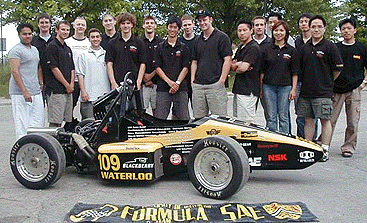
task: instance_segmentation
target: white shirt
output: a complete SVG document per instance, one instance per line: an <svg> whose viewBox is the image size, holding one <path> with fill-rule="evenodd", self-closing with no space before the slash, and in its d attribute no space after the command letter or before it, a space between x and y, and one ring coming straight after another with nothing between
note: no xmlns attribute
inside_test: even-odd
<svg viewBox="0 0 367 223"><path fill-rule="evenodd" d="M76 75L84 75L84 82L85 88L88 94L91 101L96 101L97 97L102 95L105 93L110 91L110 83L108 78L105 57L106 52L101 46L100 50L94 50L91 48L85 51L80 53L79 57L77 59L75 67Z"/></svg>

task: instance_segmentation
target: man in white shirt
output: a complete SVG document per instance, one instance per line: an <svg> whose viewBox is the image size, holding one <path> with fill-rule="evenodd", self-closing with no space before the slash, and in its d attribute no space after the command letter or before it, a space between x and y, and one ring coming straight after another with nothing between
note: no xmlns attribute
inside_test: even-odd
<svg viewBox="0 0 367 223"><path fill-rule="evenodd" d="M80 111L83 120L87 118L93 118L93 107L91 102L95 101L98 97L110 90L110 86L106 68L105 55L106 51L100 46L102 39L102 33L97 28L93 28L88 31L89 40L92 46L87 50L82 52L77 59L76 66L76 74L78 78L81 94L81 102Z"/></svg>
<svg viewBox="0 0 367 223"><path fill-rule="evenodd" d="M81 17L77 17L72 24L74 29L74 35L66 39L65 42L67 46L71 48L73 56L74 63L76 63L77 59L82 52L88 50L90 47L90 42L86 36L85 37L85 33L87 26L85 18ZM73 100L73 107L74 109L76 105L80 95L80 91L78 83L78 79L76 77L74 85Z"/></svg>

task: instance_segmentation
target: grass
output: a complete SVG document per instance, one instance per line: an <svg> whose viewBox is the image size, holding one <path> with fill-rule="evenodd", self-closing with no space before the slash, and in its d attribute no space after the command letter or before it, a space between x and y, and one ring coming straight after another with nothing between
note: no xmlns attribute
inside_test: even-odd
<svg viewBox="0 0 367 223"><path fill-rule="evenodd" d="M9 64L3 64L5 65L0 65L0 97L4 97L9 98L9 82L11 74L10 69L11 68L7 65Z"/></svg>

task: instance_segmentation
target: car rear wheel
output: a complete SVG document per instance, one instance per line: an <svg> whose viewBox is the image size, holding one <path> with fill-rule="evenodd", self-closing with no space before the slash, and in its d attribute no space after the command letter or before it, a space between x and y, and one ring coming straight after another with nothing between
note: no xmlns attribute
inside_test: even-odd
<svg viewBox="0 0 367 223"><path fill-rule="evenodd" d="M11 169L16 179L24 186L31 189L43 189L55 183L61 176L66 166L66 161L65 154L61 145L55 138L49 135L41 133L42 134L30 134L23 137L18 140L11 149L10 160Z"/></svg>
<svg viewBox="0 0 367 223"><path fill-rule="evenodd" d="M210 136L212 137L205 138L197 142L190 153L188 161L188 171L190 179L197 190L205 196L208 197L218 199L224 199L234 194L242 188L249 176L249 164L247 155L245 151L239 143L233 139L227 136Z"/></svg>

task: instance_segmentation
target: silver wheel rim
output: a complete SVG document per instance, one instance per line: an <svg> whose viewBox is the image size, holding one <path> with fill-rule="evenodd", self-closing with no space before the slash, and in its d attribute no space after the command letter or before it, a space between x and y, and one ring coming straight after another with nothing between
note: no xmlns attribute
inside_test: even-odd
<svg viewBox="0 0 367 223"><path fill-rule="evenodd" d="M20 148L17 154L16 159L16 166L19 173L25 180L32 182L38 182L44 178L48 173L50 168L50 164L49 157L47 153L40 145L32 143L28 143Z"/></svg>
<svg viewBox="0 0 367 223"><path fill-rule="evenodd" d="M199 183L209 190L214 191L219 191L225 189L230 183L233 177L233 170L232 163L230 159L226 153L219 149L214 147L206 147L197 154L194 161L194 172L197 179Z"/></svg>

